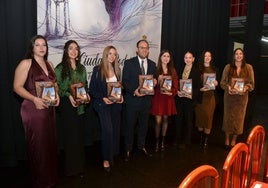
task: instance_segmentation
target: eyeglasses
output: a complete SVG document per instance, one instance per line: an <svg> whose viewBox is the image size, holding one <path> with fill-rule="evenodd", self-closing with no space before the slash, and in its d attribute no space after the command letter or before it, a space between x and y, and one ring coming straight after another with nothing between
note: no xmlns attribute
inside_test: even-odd
<svg viewBox="0 0 268 188"><path fill-rule="evenodd" d="M149 47L145 47L139 46L141 47L137 47L143 50L149 50Z"/></svg>

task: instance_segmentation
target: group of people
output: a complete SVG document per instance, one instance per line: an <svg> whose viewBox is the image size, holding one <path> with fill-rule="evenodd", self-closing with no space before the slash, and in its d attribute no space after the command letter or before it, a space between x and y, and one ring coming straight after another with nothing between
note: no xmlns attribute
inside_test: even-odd
<svg viewBox="0 0 268 188"><path fill-rule="evenodd" d="M165 151L165 142L170 116L175 115L176 131L175 143L182 149L191 142L191 137L194 120L200 135L200 143L203 147L207 146L209 135L211 131L214 111L216 106L215 96L216 92L204 86L204 73L213 73L217 76L213 82L215 88L219 85L225 90L224 97L224 108L223 129L225 133L225 146L229 147L235 145L237 136L243 133L243 126L248 98L248 91L254 90L254 75L252 66L245 62L243 50L239 48L234 51L233 61L225 67L219 84L217 80L218 72L214 66L211 52L207 51L203 53L199 61L199 66L194 66L195 58L192 52L186 52L184 56L184 65L182 69L176 70L172 59L172 54L167 50L162 50L159 56L157 64L148 58L149 52L149 42L142 39L136 43L136 56L125 61L122 72L119 66L117 49L113 46L108 46L104 49L100 64L94 67L90 82L88 85L86 68L80 63L80 48L77 42L73 40L67 41L64 46L62 60L54 69L52 63L48 61L48 48L47 41L42 35L36 35L31 40L28 51L25 57L16 68L13 87L15 92L24 99L21 105L21 115L24 126L29 163L33 187L54 187L57 183L57 154L56 131L56 108L58 108L60 121L60 127L63 133L64 161L64 175L69 176L78 176L83 177L85 160L84 142L86 103L78 102L70 90L70 85L77 84L84 87L87 92L87 98L91 103L99 118L101 130L103 168L106 172L110 172L114 159L120 152L120 140L121 120L124 119L124 160L129 161L133 155L134 139L137 133L137 150L147 157L152 156L145 146L149 118L152 114L155 118L155 145L154 152ZM37 96L35 86L36 82L53 82L56 92L56 102L52 105L48 105L45 100ZM152 75L152 80L154 87L154 95L141 93L139 75ZM110 100L107 91L107 86L110 82L122 84L123 97L118 100ZM237 94L233 92L233 78L240 78L244 80L243 94ZM185 96L181 90L181 84L183 80L191 80L191 96ZM172 87L163 91L161 83L169 75L169 83Z"/></svg>

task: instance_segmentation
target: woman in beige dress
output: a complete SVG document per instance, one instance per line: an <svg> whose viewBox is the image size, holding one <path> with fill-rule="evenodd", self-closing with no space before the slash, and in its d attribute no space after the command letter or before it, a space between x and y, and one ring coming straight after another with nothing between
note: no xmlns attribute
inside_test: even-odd
<svg viewBox="0 0 268 188"><path fill-rule="evenodd" d="M252 65L246 63L243 50L240 48L236 48L233 54L233 61L225 66L222 76L220 84L221 88L225 90L224 95L224 107L223 126L222 128L225 133L225 147L230 148L236 144L237 136L243 133L244 122L248 100L248 93L254 89L254 74ZM243 88L242 91L237 91L234 87L234 79L242 81ZM231 143L230 140L231 135L232 136Z"/></svg>

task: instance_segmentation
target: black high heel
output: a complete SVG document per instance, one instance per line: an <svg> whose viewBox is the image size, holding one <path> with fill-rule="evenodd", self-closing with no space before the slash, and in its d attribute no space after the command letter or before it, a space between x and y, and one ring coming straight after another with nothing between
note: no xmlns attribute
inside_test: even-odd
<svg viewBox="0 0 268 188"><path fill-rule="evenodd" d="M155 145L155 152L158 152L159 150L159 145L158 140Z"/></svg>
<svg viewBox="0 0 268 188"><path fill-rule="evenodd" d="M155 152L158 152L159 150L159 138L158 137L154 140L156 140L155 145Z"/></svg>
<svg viewBox="0 0 268 188"><path fill-rule="evenodd" d="M162 136L161 147L161 151L164 151L165 149L165 136Z"/></svg>
<svg viewBox="0 0 268 188"><path fill-rule="evenodd" d="M103 167L105 172L109 173L111 171L111 167L109 162L108 161L104 161Z"/></svg>

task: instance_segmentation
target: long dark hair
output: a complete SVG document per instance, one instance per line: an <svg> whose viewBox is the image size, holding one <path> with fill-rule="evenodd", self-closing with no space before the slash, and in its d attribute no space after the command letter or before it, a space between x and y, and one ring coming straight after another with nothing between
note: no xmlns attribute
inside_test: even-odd
<svg viewBox="0 0 268 188"><path fill-rule="evenodd" d="M35 41L38 39L43 39L45 42L47 49L46 53L44 57L45 60L47 60L48 56L48 46L47 41L45 37L41 35L36 35L32 37L28 46L28 49L24 57L26 59L33 58L34 56L33 47L34 49Z"/></svg>
<svg viewBox="0 0 268 188"><path fill-rule="evenodd" d="M203 73L205 68L204 63L205 54L208 53L210 53L211 57L210 66L212 69L212 70L216 71L216 69L214 65L214 58L211 52L209 51L203 51L201 55L200 56L198 64L200 72Z"/></svg>
<svg viewBox="0 0 268 188"><path fill-rule="evenodd" d="M67 79L65 78L70 77L71 72L70 74L71 66L70 59L68 54L68 50L69 46L73 43L77 45L78 49L78 55L76 59L75 58L76 64L76 69L77 73L82 73L83 69L83 67L81 63L81 54L80 47L76 41L74 40L68 40L65 44L64 46L62 59L61 63L63 67L62 70L62 76L61 74L62 79Z"/></svg>
<svg viewBox="0 0 268 188"><path fill-rule="evenodd" d="M236 68L235 61L235 54L239 49L243 54L242 64L241 67L244 67L246 63L244 51L242 48L236 48L233 53L233 59L231 63L230 62L231 67Z"/></svg>
<svg viewBox="0 0 268 188"><path fill-rule="evenodd" d="M246 63L245 56L244 52L242 48L236 48L233 53L233 59L231 63L230 64L230 68L229 75L232 76L236 75L236 72L237 68L235 64L235 53L239 50L243 53L243 57L241 67L242 70L245 70L244 73L245 71L245 76L247 76L249 74L247 70L248 69L245 69Z"/></svg>
<svg viewBox="0 0 268 188"><path fill-rule="evenodd" d="M168 73L169 75L173 75L172 74L174 67L172 56L170 51L166 49L163 49L160 53L158 58L157 69L157 74L160 75L164 73L163 71L161 58L164 53L169 53L170 56L170 60L168 64L167 63Z"/></svg>

